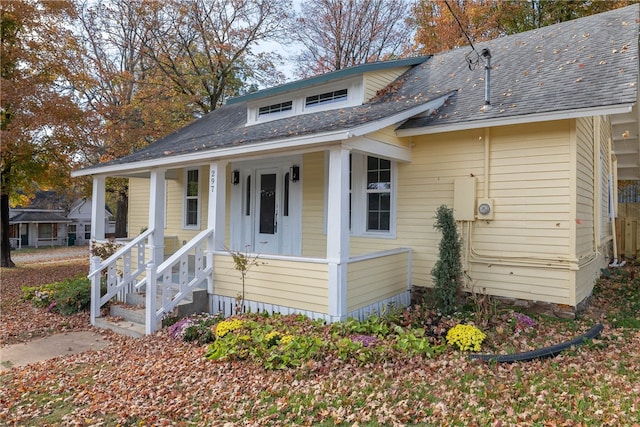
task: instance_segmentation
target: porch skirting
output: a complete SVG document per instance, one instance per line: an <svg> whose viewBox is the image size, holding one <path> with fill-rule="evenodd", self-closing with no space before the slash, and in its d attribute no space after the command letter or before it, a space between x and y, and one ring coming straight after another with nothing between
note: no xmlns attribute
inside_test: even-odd
<svg viewBox="0 0 640 427"><path fill-rule="evenodd" d="M381 315L394 308L410 306L410 291L406 290L398 294L375 303L349 312L344 319L335 318L326 313L304 310L291 307L269 304L256 301L245 300L243 306L243 312L278 314L286 315L293 314L302 314L314 320L322 319L329 323L346 319L347 318L355 318L361 321L372 315ZM213 294L215 295L210 295L210 312L213 314L221 313L225 318L236 314L235 306L237 302L235 298Z"/></svg>

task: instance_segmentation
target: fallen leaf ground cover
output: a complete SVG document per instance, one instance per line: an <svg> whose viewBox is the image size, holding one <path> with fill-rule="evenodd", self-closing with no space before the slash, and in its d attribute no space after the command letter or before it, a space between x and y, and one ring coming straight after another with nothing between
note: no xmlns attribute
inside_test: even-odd
<svg viewBox="0 0 640 427"><path fill-rule="evenodd" d="M277 425L503 425L640 426L640 336L638 304L640 300L640 277L637 266L631 265L623 269L610 270L598 284L588 310L574 321L557 319L526 313L536 326L518 325L513 311L499 309L481 329L487 334L482 351L500 353L529 350L571 339L601 321L606 328L600 337L553 358L504 364L470 361L467 354L450 347L436 357L401 357L363 365L352 359L343 360L332 353L293 369L270 370L249 361L214 361L206 359L207 346L170 338L167 328L152 336L136 339L105 333L112 343L106 349L57 358L30 366L13 368L0 376L0 425L244 425L248 426ZM44 273L45 265L35 270L24 269L15 281L4 281L12 273L2 269L2 322L13 325L2 332L3 342L50 334L62 328L88 327L88 316L73 321L63 316L47 316L44 310L20 306L19 284L50 283L57 268ZM443 335L450 326L475 320L473 311L442 319L425 326L433 333ZM63 268L71 274L73 269L68 263ZM21 327L30 334L18 334Z"/></svg>
<svg viewBox="0 0 640 427"><path fill-rule="evenodd" d="M37 308L30 302L22 300L22 286L36 286L61 281L67 278L87 275L88 269L87 261L75 261L64 260L53 263L38 261L17 264L17 268L0 268L1 287L0 292L0 345L19 343L61 332L76 330L86 330L90 328L89 314L85 312L70 316L64 316L45 309Z"/></svg>

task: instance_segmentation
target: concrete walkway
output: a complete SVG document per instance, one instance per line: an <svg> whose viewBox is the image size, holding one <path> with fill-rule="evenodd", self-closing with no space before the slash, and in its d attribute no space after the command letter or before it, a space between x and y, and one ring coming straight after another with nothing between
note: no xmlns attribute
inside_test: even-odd
<svg viewBox="0 0 640 427"><path fill-rule="evenodd" d="M109 341L97 333L89 331L79 331L58 334L43 338L38 339L23 343L0 347L0 372L5 371L17 366L22 366L47 360L55 357L74 354L89 350L94 350L101 349L109 345Z"/></svg>

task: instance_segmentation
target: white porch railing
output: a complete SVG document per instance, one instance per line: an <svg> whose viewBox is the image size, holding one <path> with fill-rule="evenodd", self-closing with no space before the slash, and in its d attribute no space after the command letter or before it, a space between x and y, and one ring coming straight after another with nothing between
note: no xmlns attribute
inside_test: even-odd
<svg viewBox="0 0 640 427"><path fill-rule="evenodd" d="M205 280L212 281L214 236L213 230L209 229L200 233L155 269L153 263L147 266L147 279L149 283L156 283L158 286L148 286L146 296L146 334L153 333L157 325L165 314L171 313L178 303L191 294L196 287ZM160 306L156 308L156 291L160 297ZM193 266L189 265L193 259Z"/></svg>
<svg viewBox="0 0 640 427"><path fill-rule="evenodd" d="M206 248L214 248L213 230L203 231L158 266L153 261L147 258L147 239L153 234L153 230L147 230L121 248L104 262L98 257L93 257L90 277L92 289L91 322L95 326L95 319L100 316L100 308L114 297L119 301L126 301L127 294L145 290L145 334L151 334L156 330L164 315L169 313L200 284L205 280L212 281L213 253ZM106 292L102 295L101 284L104 275L106 283Z"/></svg>
<svg viewBox="0 0 640 427"><path fill-rule="evenodd" d="M125 301L127 294L133 292L135 288L139 288L143 283L136 284L140 275L144 273L147 265L146 243L149 236L154 232L150 228L128 243L102 263L98 256L91 258L91 271L88 277L91 281L92 290L91 311L91 324L95 326L95 320L100 314L100 308L114 297L121 301ZM102 296L101 287L102 276L106 276L106 292ZM134 248L136 252L134 260L133 253Z"/></svg>

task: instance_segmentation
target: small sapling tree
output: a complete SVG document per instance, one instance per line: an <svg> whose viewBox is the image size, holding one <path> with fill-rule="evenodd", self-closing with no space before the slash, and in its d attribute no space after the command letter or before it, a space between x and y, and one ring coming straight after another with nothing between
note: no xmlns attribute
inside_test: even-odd
<svg viewBox="0 0 640 427"><path fill-rule="evenodd" d="M242 292L237 295L236 300L236 305L235 310L236 314L242 314L245 298L245 279L249 270L253 267L265 263L258 261L259 254L249 255L248 252L243 253L239 251L232 251L228 249L227 250L232 256L236 270L240 271L242 283Z"/></svg>

